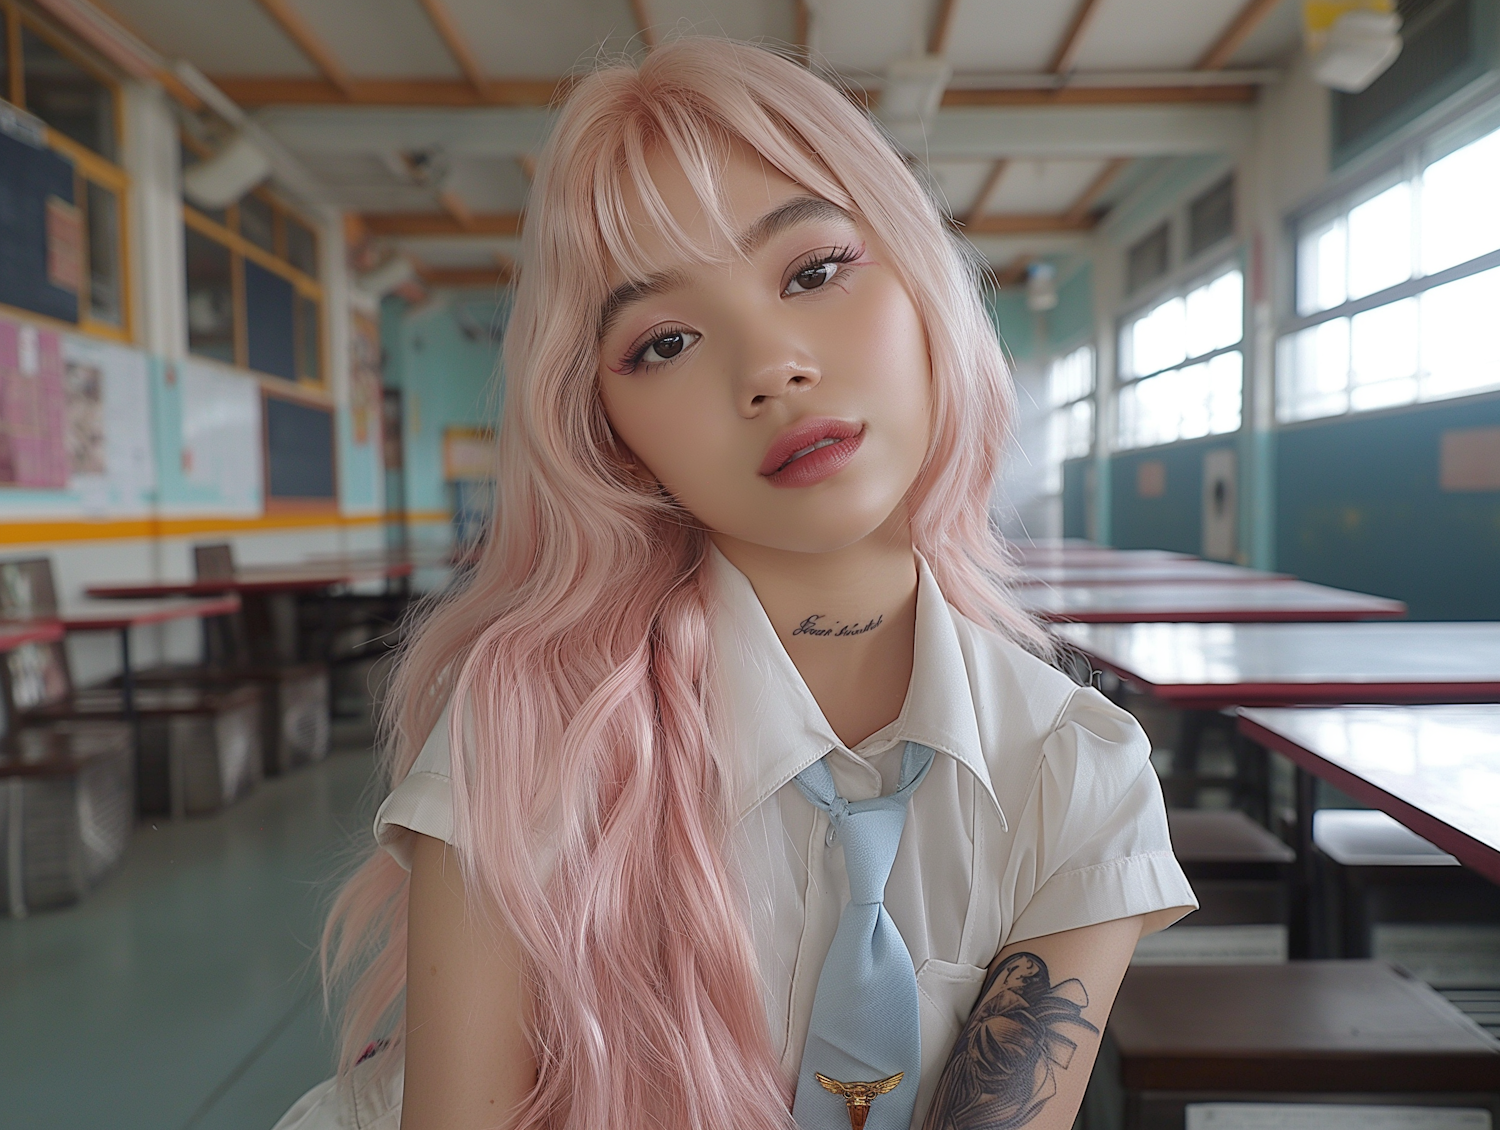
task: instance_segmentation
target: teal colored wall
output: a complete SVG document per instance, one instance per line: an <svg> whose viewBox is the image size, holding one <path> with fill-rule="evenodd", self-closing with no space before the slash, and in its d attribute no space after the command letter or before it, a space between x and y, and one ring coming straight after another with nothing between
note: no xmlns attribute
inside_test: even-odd
<svg viewBox="0 0 1500 1130"><path fill-rule="evenodd" d="M444 430L450 426L481 427L497 423L499 401L497 384L498 344L485 332L501 313L493 296L457 294L414 307L398 299L389 299L382 305L382 340L386 355L385 378L387 385L402 390L405 494L406 509L411 512L447 511L451 506L443 476L442 454Z"/></svg>
<svg viewBox="0 0 1500 1130"><path fill-rule="evenodd" d="M1277 439L1276 468L1277 568L1314 581L1406 600L1415 619L1500 619L1500 491L1446 492L1439 487L1441 434L1448 429L1500 426L1500 397L1492 396L1310 423L1282 429Z"/></svg>
<svg viewBox="0 0 1500 1130"><path fill-rule="evenodd" d="M1031 360L1036 354L1038 344L1036 338L1035 315L1027 309L1024 288L989 290L985 292L985 301L1007 355L1015 361Z"/></svg>
<svg viewBox="0 0 1500 1130"><path fill-rule="evenodd" d="M1119 548L1159 548L1198 555L1202 549L1202 474L1204 454L1213 449L1237 447L1237 435L1210 437L1113 456L1110 477L1111 543ZM1160 497L1142 498L1138 490L1139 465L1151 461L1161 462L1165 470L1164 492Z"/></svg>
<svg viewBox="0 0 1500 1130"><path fill-rule="evenodd" d="M1089 538L1087 497L1088 485L1088 469L1092 462L1088 457L1064 462L1062 466L1062 533L1065 538Z"/></svg>
<svg viewBox="0 0 1500 1130"><path fill-rule="evenodd" d="M1092 267L1090 263L1085 263L1064 280L1058 288L1058 305L1046 314L1047 337L1050 347L1058 349L1068 349L1083 343L1092 337L1095 329L1094 314Z"/></svg>

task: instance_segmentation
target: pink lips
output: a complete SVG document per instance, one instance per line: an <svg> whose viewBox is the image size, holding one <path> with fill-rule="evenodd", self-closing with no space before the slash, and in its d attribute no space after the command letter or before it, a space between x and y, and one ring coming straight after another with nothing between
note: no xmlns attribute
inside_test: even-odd
<svg viewBox="0 0 1500 1130"><path fill-rule="evenodd" d="M861 425L838 419L822 417L804 420L782 432L768 450L758 471L776 487L796 487L807 486L825 480L843 468L853 456L862 442L864 429Z"/></svg>

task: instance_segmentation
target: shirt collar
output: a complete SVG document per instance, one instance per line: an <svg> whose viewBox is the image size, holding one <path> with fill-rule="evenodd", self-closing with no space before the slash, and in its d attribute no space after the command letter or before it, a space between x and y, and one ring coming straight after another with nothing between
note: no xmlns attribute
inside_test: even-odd
<svg viewBox="0 0 1500 1130"><path fill-rule="evenodd" d="M804 769L833 749L849 750L836 735L778 638L748 578L712 546L709 565L719 600L713 626L724 728L738 776L735 786L737 821L742 819ZM971 685L954 617L925 560L917 554L918 584L913 673L901 714L881 735L897 742L914 741L953 758L973 774L1004 820L983 754Z"/></svg>

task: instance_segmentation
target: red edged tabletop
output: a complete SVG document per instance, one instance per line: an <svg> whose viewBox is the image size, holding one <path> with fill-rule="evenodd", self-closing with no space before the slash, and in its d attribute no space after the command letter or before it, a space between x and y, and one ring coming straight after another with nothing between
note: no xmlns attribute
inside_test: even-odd
<svg viewBox="0 0 1500 1130"><path fill-rule="evenodd" d="M1239 583L1068 585L1055 587L1032 586L1019 588L1016 594L1024 609L1047 621L1083 623L1224 622L1320 622L1401 618L1407 607L1399 601L1298 581L1269 584L1243 584Z"/></svg>
<svg viewBox="0 0 1500 1130"><path fill-rule="evenodd" d="M174 597L146 600L92 600L64 607L58 617L67 631L117 630L184 619L212 617L236 612L240 606L240 598L232 593L203 598L186 598Z"/></svg>

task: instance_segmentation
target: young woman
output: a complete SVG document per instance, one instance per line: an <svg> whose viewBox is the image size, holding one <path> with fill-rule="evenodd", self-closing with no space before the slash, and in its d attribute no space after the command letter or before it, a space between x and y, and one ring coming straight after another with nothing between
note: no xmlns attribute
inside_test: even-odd
<svg viewBox="0 0 1500 1130"><path fill-rule="evenodd" d="M1196 905L1172 854L1147 741L1130 716L1044 663L1045 637L1005 599L1006 568L986 513L1011 410L1011 387L968 260L907 167L854 104L803 68L758 47L688 38L582 80L564 106L536 172L504 358L506 385L494 530L470 584L429 616L394 682L393 792L377 816L378 850L340 895L328 931L331 973L356 969L338 1078L308 1093L280 1127L487 1128L804 1128L1070 1127L1115 993L1137 939Z"/></svg>

